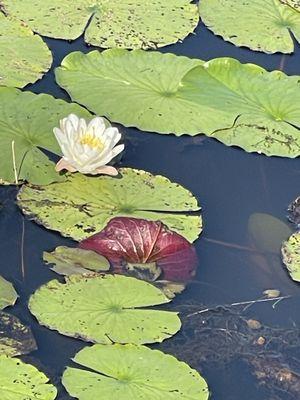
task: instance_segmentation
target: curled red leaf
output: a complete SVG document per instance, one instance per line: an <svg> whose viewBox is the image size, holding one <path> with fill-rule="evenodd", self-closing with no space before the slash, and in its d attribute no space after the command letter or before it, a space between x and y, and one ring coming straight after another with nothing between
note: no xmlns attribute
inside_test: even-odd
<svg viewBox="0 0 300 400"><path fill-rule="evenodd" d="M82 249L92 250L104 256L110 261L116 272L121 272L120 267L125 264L145 264L156 263L156 266L161 269L162 273L161 279L177 282L186 282L194 276L197 265L197 256L194 247L183 237L177 233L168 229L169 228L159 221L150 221L141 219L122 217L116 217L109 222L105 229L80 243Z"/></svg>

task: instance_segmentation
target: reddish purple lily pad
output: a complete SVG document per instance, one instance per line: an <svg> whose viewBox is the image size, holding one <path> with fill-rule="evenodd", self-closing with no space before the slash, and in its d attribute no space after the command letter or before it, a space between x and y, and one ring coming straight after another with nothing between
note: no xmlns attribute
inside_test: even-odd
<svg viewBox="0 0 300 400"><path fill-rule="evenodd" d="M155 278L152 280L161 279L168 281L185 283L189 281L195 274L198 261L195 249L186 239L177 233L171 230L165 225L159 221L150 221L142 219L129 218L125 217L118 217L111 220L108 224L105 229L80 243L80 248L94 251L105 257L111 262L114 272L118 273L127 272L135 264L140 271L149 264L149 271L151 270Z"/></svg>

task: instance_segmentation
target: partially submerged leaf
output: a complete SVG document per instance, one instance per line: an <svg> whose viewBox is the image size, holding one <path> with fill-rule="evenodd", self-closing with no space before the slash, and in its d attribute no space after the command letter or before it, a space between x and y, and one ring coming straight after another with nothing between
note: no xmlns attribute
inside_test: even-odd
<svg viewBox="0 0 300 400"><path fill-rule="evenodd" d="M46 252L43 253L43 258L45 262L52 265L51 269L55 272L63 275L82 274L92 272L104 272L110 270L110 264L106 258L98 254L93 251L76 248L71 248L63 246L59 246L52 253Z"/></svg>
<svg viewBox="0 0 300 400"><path fill-rule="evenodd" d="M66 182L39 187L24 186L18 195L19 205L25 214L50 229L59 231L62 235L71 237L77 240L82 240L103 229L111 219L117 216L130 216L152 220L161 220L171 229L179 233L191 241L195 241L201 231L201 219L199 215L187 215L191 211L198 211L199 207L197 200L190 192L178 184L170 182L167 178L140 170L126 168L118 170L123 177L117 178L104 176L92 177L76 174L69 176Z"/></svg>
<svg viewBox="0 0 300 400"><path fill-rule="evenodd" d="M22 88L28 84L33 83L42 77L44 73L48 71L52 63L52 56L50 51L47 46L39 36L34 34L21 20L17 20L13 18L7 17L0 11L0 86L10 86Z"/></svg>
<svg viewBox="0 0 300 400"><path fill-rule="evenodd" d="M74 358L77 367L68 367L64 373L62 381L70 395L80 400L96 399L99 393L106 399L131 400L141 399L154 400L207 400L209 396L207 384L197 371L192 369L186 364L179 361L174 357L156 350L152 350L144 346L120 345L110 345L112 346L98 345L82 349Z"/></svg>
<svg viewBox="0 0 300 400"><path fill-rule="evenodd" d="M293 280L300 282L300 232L297 232L291 235L289 239L283 243L282 248L282 252L283 262L287 268L290 275Z"/></svg>
<svg viewBox="0 0 300 400"><path fill-rule="evenodd" d="M285 4L296 7L299 0L254 0L250 1L232 0L201 0L199 4L199 9L201 18L205 25L216 34L221 36L226 40L231 42L238 46L246 46L253 50L262 51L268 53L282 52L283 53L292 53L294 49L293 37L300 43L300 14L294 9Z"/></svg>
<svg viewBox="0 0 300 400"><path fill-rule="evenodd" d="M259 66L251 64L243 64L231 58L220 58L205 62L172 55L139 51L130 52L115 49L103 52L93 51L87 54L76 52L69 55L63 60L61 67L56 70L56 80L70 95L73 100L79 102L98 115L104 115L111 120L127 126L133 126L145 131L167 134L172 133L179 135L185 134L194 135L201 133L213 137L230 146L238 146L249 152L255 152L292 158L300 155L300 89L299 76L289 77L279 71L268 72Z"/></svg>
<svg viewBox="0 0 300 400"><path fill-rule="evenodd" d="M56 388L51 384L46 376L32 365L26 364L19 359L7 357L8 356L0 355L0 374L1 378L0 393L0 398L4 400L53 400L56 398L57 392Z"/></svg>
<svg viewBox="0 0 300 400"><path fill-rule="evenodd" d="M118 275L89 276L73 275L66 278L66 283L61 283L56 280L51 281L37 290L31 297L29 303L30 310L40 323L65 335L79 338L88 341L109 344L113 342L122 343L133 343L138 344L160 342L172 336L180 329L181 323L176 313L143 308L145 307L164 304L170 301L161 291L150 284L137 279Z"/></svg>
<svg viewBox="0 0 300 400"><path fill-rule="evenodd" d="M76 39L84 33L84 38L87 43L104 48L111 47L140 48L155 48L164 46L168 44L175 43L179 40L184 38L196 28L199 18L197 7L188 0L154 0L147 2L140 0L120 0L116 1L96 0L42 0L2 0L1 4L7 14L15 16L29 24L33 30L45 36L63 39Z"/></svg>
<svg viewBox="0 0 300 400"><path fill-rule="evenodd" d="M12 284L6 280L1 276L0 277L0 310L2 310L7 307L15 304L16 301L18 297L18 295L14 288Z"/></svg>
<svg viewBox="0 0 300 400"><path fill-rule="evenodd" d="M250 216L248 223L248 231L251 241L255 246L256 249L264 253L272 253L279 254L281 243L289 237L292 232L288 225L282 221L275 217L269 214L263 213L255 213Z"/></svg>
<svg viewBox="0 0 300 400"><path fill-rule="evenodd" d="M161 289L166 296L170 299L173 299L177 294L181 294L184 290L186 286L184 283L168 281L164 280L159 280L155 281L155 286Z"/></svg>
<svg viewBox="0 0 300 400"><path fill-rule="evenodd" d="M36 343L30 328L23 325L19 319L12 315L0 311L0 355L6 355L11 357L19 355L27 354L37 349ZM2 376L2 372L0 369L0 376Z"/></svg>
<svg viewBox="0 0 300 400"><path fill-rule="evenodd" d="M168 229L165 225L158 221L149 221L141 219L122 217L117 217L110 221L104 230L84 240L80 244L80 248L94 251L108 258L117 271L122 273L123 267L125 273L135 273L138 278L140 273L147 272L152 276L153 281L159 277L164 280L181 282L183 283L188 281L194 276L198 261L195 249L184 237Z"/></svg>
<svg viewBox="0 0 300 400"><path fill-rule="evenodd" d="M64 179L55 170L55 164L43 153L41 149L45 149L56 154L60 154L60 149L53 133L53 128L58 125L60 119L73 112L78 115L89 118L90 114L86 110L75 104L71 104L64 101L56 99L51 96L45 94L37 95L30 92L22 92L17 89L0 87L0 150L1 154L0 163L0 183L12 184L18 182L27 181L31 183L44 185Z"/></svg>

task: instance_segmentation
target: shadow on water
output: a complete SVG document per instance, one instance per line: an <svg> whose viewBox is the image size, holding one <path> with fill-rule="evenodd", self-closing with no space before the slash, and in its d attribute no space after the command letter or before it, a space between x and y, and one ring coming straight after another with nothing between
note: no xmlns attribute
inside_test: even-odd
<svg viewBox="0 0 300 400"><path fill-rule="evenodd" d="M126 145L126 150L121 164L165 175L189 188L201 201L205 226L204 232L196 244L200 262L196 280L177 301L181 303L191 302L208 305L226 304L260 298L265 289L276 288L284 295L292 295L291 299L282 301L273 309L271 305L262 303L247 310L248 314L266 324L279 325L283 328L300 327L297 297L300 293L299 287L293 283L283 269L279 257L279 242L278 247L278 257L267 258L264 262L259 262L249 250L248 219L252 213L268 213L286 222L286 209L289 203L299 195L300 160L272 158L246 153L238 148L229 148L214 140L203 137L188 137L162 136L121 127ZM71 241L26 220L14 204L16 190L11 187L0 187L0 200L2 207L0 214L1 261L0 274L13 281L20 295L18 305L10 311L32 326L38 345L38 350L26 358L38 364L58 383L58 378L74 353L86 344L79 341L64 337L37 324L27 311L26 303L30 294L41 284L56 276L43 265L41 258L43 250L51 250L58 245L69 245ZM161 49L164 53L169 52L206 60L217 57L228 56L236 58L243 62L256 63L269 70L281 68L288 74L300 74L300 49L298 44L293 55L270 55L252 52L244 48L238 48L214 35L201 24L194 35L190 35L184 42ZM213 393L212 400L271 399L269 392L257 387L256 382L248 370L248 365L238 358L234 363L218 369L205 369ZM76 50L87 52L91 50L81 38L71 43L50 39L45 39L54 55L54 66L42 80L27 88L37 93L48 93L56 97L67 99L66 93L54 83L54 69L68 53ZM70 398L62 391L61 400ZM22 269L26 272L23 280Z"/></svg>

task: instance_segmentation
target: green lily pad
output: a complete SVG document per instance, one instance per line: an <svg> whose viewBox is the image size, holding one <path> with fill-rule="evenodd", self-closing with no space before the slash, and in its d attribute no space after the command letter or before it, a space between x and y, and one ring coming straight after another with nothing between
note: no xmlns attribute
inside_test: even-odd
<svg viewBox="0 0 300 400"><path fill-rule="evenodd" d="M288 5L294 9L299 11L300 9L300 1L298 0L281 0L281 3Z"/></svg>
<svg viewBox="0 0 300 400"><path fill-rule="evenodd" d="M121 0L117 1L97 0L46 0L42 2L38 0L4 0L0 3L4 8L5 12L25 21L34 31L46 36L63 39L76 39L84 33L85 41L90 44L104 48L112 47L135 48L155 48L174 43L190 34L197 26L199 19L197 5L191 4L191 0L154 0L147 2L140 0Z"/></svg>
<svg viewBox="0 0 300 400"><path fill-rule="evenodd" d="M38 35L34 35L30 28L20 21L6 16L0 10L0 86L10 86L22 88L28 84L33 83L42 77L44 73L48 71L52 63L52 55L47 46Z"/></svg>
<svg viewBox="0 0 300 400"><path fill-rule="evenodd" d="M29 303L30 310L40 323L65 335L74 337L93 342L109 344L113 342L138 344L160 342L172 336L180 329L181 324L176 312L172 312L144 309L149 306L164 304L170 301L161 291L150 284L137 279L118 275L89 276L81 275L70 275L64 284L56 280L51 281L37 290L31 297Z"/></svg>
<svg viewBox="0 0 300 400"><path fill-rule="evenodd" d="M43 257L44 261L48 264L52 264L51 269L56 273L64 275L81 274L93 272L104 272L110 270L110 263L105 257L100 255L93 251L80 249L81 248L71 248L63 246L59 246L52 253L46 252L43 253Z"/></svg>
<svg viewBox="0 0 300 400"><path fill-rule="evenodd" d="M18 196L18 203L24 213L47 228L59 231L63 235L79 240L86 238L102 230L111 219L117 216L132 216L152 220L161 220L171 229L176 231L191 241L195 241L201 231L201 218L197 215L187 215L188 212L200 210L196 198L187 190L178 184L170 182L167 178L158 175L154 176L147 172L128 168L120 169L121 179L107 176L91 177L80 174L73 174L69 176L66 182L39 187L23 186Z"/></svg>
<svg viewBox="0 0 300 400"><path fill-rule="evenodd" d="M283 262L287 268L289 273L291 277L294 281L300 282L300 232L297 232L291 235L289 239L283 243L282 250L282 254Z"/></svg>
<svg viewBox="0 0 300 400"><path fill-rule="evenodd" d="M7 307L10 306L14 305L18 297L18 295L14 288L12 284L0 276L0 310L2 310Z"/></svg>
<svg viewBox="0 0 300 400"><path fill-rule="evenodd" d="M109 346L97 344L91 347L85 348L78 352L73 360L77 364L76 368L68 367L64 373L62 382L70 395L80 400L96 399L99 393L106 399L131 400L139 399L144 400L207 400L209 396L207 384L197 371L193 369L183 362L179 361L174 357L157 350L152 350L144 346L122 345L117 344Z"/></svg>
<svg viewBox="0 0 300 400"><path fill-rule="evenodd" d="M55 99L51 96L45 94L37 95L30 92L21 92L19 89L0 87L0 150L1 154L0 163L0 182L8 184L19 183L26 181L35 184L45 185L52 182L65 180L64 178L55 172L55 165L40 149L45 149L57 154L61 154L60 148L53 133L53 128L58 125L60 119L72 113L88 118L91 117L89 113L78 105Z"/></svg>
<svg viewBox="0 0 300 400"><path fill-rule="evenodd" d="M139 50L130 52L115 49L103 52L94 51L86 55L78 52L68 55L56 72L56 80L70 95L73 100L85 105L88 109L100 115L105 115L111 120L127 126L134 126L142 130L160 133L188 134L193 135L202 133L215 138L228 145L238 146L249 152L254 152L294 158L300 154L300 137L299 133L300 121L300 90L299 77L289 77L278 71L268 72L258 66L251 64L241 64L236 60L228 58L215 59L205 63L200 60L194 60L169 54L150 53Z"/></svg>
<svg viewBox="0 0 300 400"><path fill-rule="evenodd" d="M292 53L294 49L293 37L300 43L300 14L293 8L283 4L280 0L254 0L250 1L232 0L201 0L199 6L199 10L201 18L205 25L216 34L221 36L226 40L231 42L238 46L245 46L253 50L269 53L281 52L282 53ZM288 0L291 4L297 2Z"/></svg>
<svg viewBox="0 0 300 400"><path fill-rule="evenodd" d="M48 378L41 372L33 366L25 363L18 359L0 355L0 375L1 379L0 392L0 398L4 400L54 400L57 394L57 390L53 385L48 383Z"/></svg>
<svg viewBox="0 0 300 400"><path fill-rule="evenodd" d="M0 311L0 354L3 355L4 354L11 357L19 355L27 354L37 349L36 343L30 328L23 325L19 319L12 315ZM1 377L1 370L0 375Z"/></svg>

